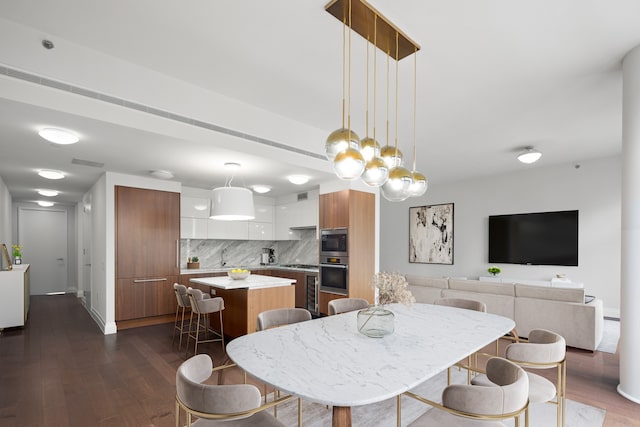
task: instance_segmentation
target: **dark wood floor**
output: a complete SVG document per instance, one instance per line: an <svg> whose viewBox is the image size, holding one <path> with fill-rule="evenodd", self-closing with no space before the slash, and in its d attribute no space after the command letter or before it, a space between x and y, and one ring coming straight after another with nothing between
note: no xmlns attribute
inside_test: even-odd
<svg viewBox="0 0 640 427"><path fill-rule="evenodd" d="M26 328L5 330L0 339L0 427L83 426L174 426L175 371L185 356L171 344L172 324L145 327L126 330L115 335L103 336L78 299L71 295L32 297L30 316ZM618 356L600 352L592 353L570 349L568 356L568 398L608 410L605 426L640 426L640 406L620 397L615 390L618 383ZM206 348L218 364L223 362L219 344L211 344ZM238 373L237 378L227 377L229 381L241 381Z"/></svg>

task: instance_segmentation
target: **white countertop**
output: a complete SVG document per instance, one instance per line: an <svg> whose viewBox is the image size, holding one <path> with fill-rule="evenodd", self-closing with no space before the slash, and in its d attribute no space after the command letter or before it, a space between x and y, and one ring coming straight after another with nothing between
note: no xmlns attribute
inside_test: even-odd
<svg viewBox="0 0 640 427"><path fill-rule="evenodd" d="M317 267L312 268L287 267L277 264L270 264L272 265L249 266L236 266L224 267L212 268L190 269L181 269L180 272L181 275L197 274L216 273L227 272L233 269L238 268L244 268L249 270L258 272L262 270L283 270L292 271L309 272L313 272L317 273L319 271Z"/></svg>
<svg viewBox="0 0 640 427"><path fill-rule="evenodd" d="M189 279L192 282L222 289L254 289L275 287L290 286L297 281L293 279L284 278L252 274L244 280L234 280L228 276L210 277Z"/></svg>
<svg viewBox="0 0 640 427"><path fill-rule="evenodd" d="M357 311L325 317L250 334L235 339L228 344L227 351L230 358L249 374L281 390L314 402L342 407L365 405L393 397L420 384L510 331L515 325L513 320L492 314L436 305L415 303L411 305L392 304L387 307L395 314L395 332L383 338L370 338L357 332Z"/></svg>

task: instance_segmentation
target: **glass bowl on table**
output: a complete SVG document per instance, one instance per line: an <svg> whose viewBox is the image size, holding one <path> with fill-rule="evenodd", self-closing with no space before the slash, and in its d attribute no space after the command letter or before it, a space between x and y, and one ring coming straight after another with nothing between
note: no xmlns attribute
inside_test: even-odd
<svg viewBox="0 0 640 427"><path fill-rule="evenodd" d="M232 269L227 272L228 275L231 279L236 280L243 280L247 278L251 273L249 270L245 269Z"/></svg>

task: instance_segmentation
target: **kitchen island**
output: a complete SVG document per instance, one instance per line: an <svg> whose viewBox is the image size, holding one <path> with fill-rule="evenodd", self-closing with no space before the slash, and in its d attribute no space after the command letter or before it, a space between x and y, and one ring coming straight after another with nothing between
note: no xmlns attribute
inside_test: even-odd
<svg viewBox="0 0 640 427"><path fill-rule="evenodd" d="M234 280L227 276L222 276L195 278L190 279L191 285L211 294L214 297L220 297L224 298L225 308L223 316L225 335L233 338L255 332L257 324L257 315L263 311L278 308L293 308L295 304L295 279L258 275L251 274L246 280Z"/></svg>

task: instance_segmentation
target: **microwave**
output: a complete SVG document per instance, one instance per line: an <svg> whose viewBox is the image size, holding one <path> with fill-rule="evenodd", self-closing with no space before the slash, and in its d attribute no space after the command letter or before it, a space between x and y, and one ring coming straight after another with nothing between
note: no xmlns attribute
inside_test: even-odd
<svg viewBox="0 0 640 427"><path fill-rule="evenodd" d="M320 252L320 256L347 256L348 252L348 234L346 228L336 228L332 229L321 229Z"/></svg>

